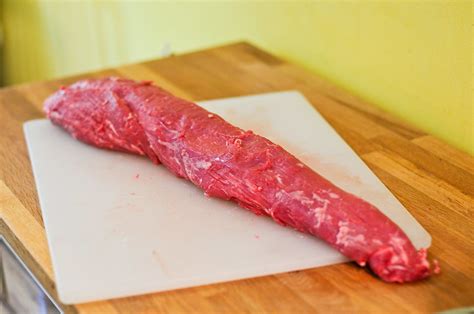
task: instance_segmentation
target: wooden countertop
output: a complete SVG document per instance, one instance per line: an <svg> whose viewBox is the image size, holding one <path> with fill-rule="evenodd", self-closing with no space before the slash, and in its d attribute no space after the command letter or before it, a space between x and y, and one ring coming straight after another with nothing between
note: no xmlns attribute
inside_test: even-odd
<svg viewBox="0 0 474 314"><path fill-rule="evenodd" d="M80 78L114 75L140 80L152 80L177 95L192 100L201 100L292 89L301 91L433 237L429 257L439 260L442 270L441 274L421 282L401 285L384 283L352 263L167 292L64 307L67 312L102 313L155 313L195 312L200 313L246 312L322 313L339 311L360 312L435 312L474 304L474 242L473 238L474 186L474 158L425 133L405 124L319 77L269 54L247 43L238 43L220 47L63 79L8 87L0 90L0 231L52 295L56 295L52 269L34 182L22 131L22 123L28 120L43 117L41 106L44 98L62 85L69 84Z"/></svg>

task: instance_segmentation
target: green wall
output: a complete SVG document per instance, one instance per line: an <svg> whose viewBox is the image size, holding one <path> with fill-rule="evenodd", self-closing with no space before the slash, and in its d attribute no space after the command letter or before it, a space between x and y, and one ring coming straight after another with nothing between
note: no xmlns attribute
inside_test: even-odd
<svg viewBox="0 0 474 314"><path fill-rule="evenodd" d="M246 39L276 54L313 71L348 89L426 131L442 138L464 150L474 154L472 79L472 3L468 1L379 1L259 2L245 1L221 2L91 1L38 1L4 0L3 20L5 29L5 48L4 79L9 84L54 77L158 57L164 46L169 44L174 52L182 52L242 39Z"/></svg>

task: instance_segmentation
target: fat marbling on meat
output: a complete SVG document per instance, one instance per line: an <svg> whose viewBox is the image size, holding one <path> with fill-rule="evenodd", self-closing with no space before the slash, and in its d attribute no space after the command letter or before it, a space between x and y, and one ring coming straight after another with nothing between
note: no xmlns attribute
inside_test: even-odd
<svg viewBox="0 0 474 314"><path fill-rule="evenodd" d="M417 251L407 236L398 226L371 204L339 188L311 169L277 144L250 131L245 131L228 123L219 116L209 112L192 102L178 98L149 82L138 82L117 78L106 78L94 80L84 80L60 89L45 101L44 109L48 117L53 123L62 127L77 139L101 148L123 151L146 156L156 163L161 163L178 176L187 179L205 191L205 195L233 201L258 215L267 215L279 223L318 237L361 266L367 265L382 279L389 282L406 282L418 280L429 276L431 272L425 249Z"/></svg>

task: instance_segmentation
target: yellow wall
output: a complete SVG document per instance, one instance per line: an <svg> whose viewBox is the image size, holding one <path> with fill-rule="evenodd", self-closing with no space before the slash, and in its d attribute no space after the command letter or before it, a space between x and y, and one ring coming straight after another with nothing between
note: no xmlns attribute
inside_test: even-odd
<svg viewBox="0 0 474 314"><path fill-rule="evenodd" d="M5 66L5 78L8 84L53 77L157 57L168 42L175 53L242 39L247 39L276 54L308 68L347 88L423 129L444 139L474 155L472 80L472 3L468 1L453 1L343 2L337 1L303 2L206 2L198 1L185 3L125 1L86 1L78 2L4 0L4 23L6 35Z"/></svg>

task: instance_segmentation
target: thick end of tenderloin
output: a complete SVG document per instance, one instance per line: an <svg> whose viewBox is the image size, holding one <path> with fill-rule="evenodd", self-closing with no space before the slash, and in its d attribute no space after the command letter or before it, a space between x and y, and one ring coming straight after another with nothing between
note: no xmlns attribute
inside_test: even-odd
<svg viewBox="0 0 474 314"><path fill-rule="evenodd" d="M60 126L70 133L74 138L101 148L127 152L140 155L147 155L154 163L159 163L158 158L150 146L148 139L135 113L131 110L126 102L109 88L98 86L92 81L80 81L82 88L78 88L78 83L66 88L62 88L48 98L44 104L44 111L49 119L55 124Z"/></svg>

